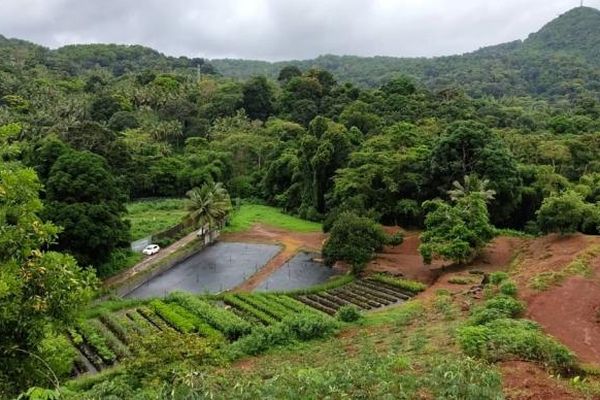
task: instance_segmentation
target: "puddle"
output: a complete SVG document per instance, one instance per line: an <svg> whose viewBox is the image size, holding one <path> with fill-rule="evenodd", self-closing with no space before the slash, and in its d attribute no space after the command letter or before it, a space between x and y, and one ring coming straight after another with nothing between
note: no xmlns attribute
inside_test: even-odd
<svg viewBox="0 0 600 400"><path fill-rule="evenodd" d="M270 275L262 284L257 287L255 291L282 291L306 288L325 282L337 273L333 269L311 260L319 255L315 253L307 253L303 252L298 254Z"/></svg>
<svg viewBox="0 0 600 400"><path fill-rule="evenodd" d="M147 282L124 297L131 298L140 298L163 297L174 291L180 290L195 293L217 293L235 287L243 282L261 268L280 251L280 247L276 245L223 242L218 242Z"/></svg>

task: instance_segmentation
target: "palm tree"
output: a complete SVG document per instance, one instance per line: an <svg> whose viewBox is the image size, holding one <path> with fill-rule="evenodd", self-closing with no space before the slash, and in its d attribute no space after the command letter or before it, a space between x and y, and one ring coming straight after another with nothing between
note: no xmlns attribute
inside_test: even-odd
<svg viewBox="0 0 600 400"><path fill-rule="evenodd" d="M494 199L496 193L494 190L488 189L489 181L488 179L481 180L475 175L468 175L464 177L464 185L457 181L452 182L454 189L448 190L448 193L452 201L456 201L472 193L477 193L481 195L486 202Z"/></svg>
<svg viewBox="0 0 600 400"><path fill-rule="evenodd" d="M232 208L231 201L228 193L221 183L212 183L208 184L204 183L201 188L194 188L187 192L188 199L186 207L189 213L187 219L197 226L204 227L208 225L209 229L221 224Z"/></svg>

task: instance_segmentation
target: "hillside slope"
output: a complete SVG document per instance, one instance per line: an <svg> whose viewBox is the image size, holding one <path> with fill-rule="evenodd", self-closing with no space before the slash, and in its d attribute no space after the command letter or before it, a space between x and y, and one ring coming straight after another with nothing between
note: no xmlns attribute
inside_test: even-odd
<svg viewBox="0 0 600 400"><path fill-rule="evenodd" d="M263 74L274 78L284 65L294 65L305 69L314 67L328 69L341 81L349 81L362 86L375 87L400 74L411 76L433 89L442 89L449 86L463 86L473 96L534 95L550 97L588 90L594 90L600 87L600 75L596 67L600 61L600 10L587 7L579 7L560 16L526 39L484 48L464 55L430 58L367 57L324 55L312 60L308 60L270 63L261 61L241 60L212 60L211 62L222 75L240 78Z"/></svg>

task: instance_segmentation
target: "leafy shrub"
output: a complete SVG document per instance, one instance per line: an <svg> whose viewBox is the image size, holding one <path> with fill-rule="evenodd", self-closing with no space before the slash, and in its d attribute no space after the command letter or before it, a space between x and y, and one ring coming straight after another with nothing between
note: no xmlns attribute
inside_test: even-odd
<svg viewBox="0 0 600 400"><path fill-rule="evenodd" d="M453 284L461 285L465 285L473 283L473 281L467 278L463 277L453 277L449 279L448 278L448 283Z"/></svg>
<svg viewBox="0 0 600 400"><path fill-rule="evenodd" d="M57 335L55 336L48 336L42 340L39 346L40 357L45 360L48 365L59 378L67 378L73 369L74 363L78 353L68 340L64 335Z"/></svg>
<svg viewBox="0 0 600 400"><path fill-rule="evenodd" d="M515 283L511 281L503 282L500 286L500 293L507 296L515 297L517 294L517 287Z"/></svg>
<svg viewBox="0 0 600 400"><path fill-rule="evenodd" d="M433 369L431 377L428 382L436 399L484 400L499 400L504 398L502 394L502 382L500 373L481 362L468 358L462 358L460 359L443 359L438 362Z"/></svg>
<svg viewBox="0 0 600 400"><path fill-rule="evenodd" d="M499 272L494 272L490 274L489 279L490 284L497 285L508 279L508 275L506 272L498 271Z"/></svg>
<svg viewBox="0 0 600 400"><path fill-rule="evenodd" d="M415 294L424 291L428 286L420 282L394 277L389 275L381 274L375 274L371 276L370 275L369 279L384 283L398 288L409 292Z"/></svg>
<svg viewBox="0 0 600 400"><path fill-rule="evenodd" d="M176 292L169 295L168 300L176 303L185 308L198 317L201 318L213 327L219 330L230 340L235 340L244 335L249 333L251 329L251 325L246 321L231 312L219 307L217 307L190 294L180 292Z"/></svg>
<svg viewBox="0 0 600 400"><path fill-rule="evenodd" d="M575 359L572 353L564 346L552 338L545 335L538 325L527 320L497 319L482 325L461 327L457 331L457 339L466 354L483 358L489 361L496 361L517 357L528 360L539 362L557 371L571 371L575 365Z"/></svg>
<svg viewBox="0 0 600 400"><path fill-rule="evenodd" d="M344 322L353 322L359 320L362 316L359 309L355 306L351 305L346 305L339 308L336 313L336 317L340 320Z"/></svg>
<svg viewBox="0 0 600 400"><path fill-rule="evenodd" d="M512 297L503 295L500 295L488 300L484 304L485 309L496 309L505 312L508 316L512 317L516 317L520 315L524 310L524 304L517 300Z"/></svg>
<svg viewBox="0 0 600 400"><path fill-rule="evenodd" d="M326 265L333 265L338 261L344 261L350 264L354 274L360 273L371 259L376 251L380 251L387 244L396 245L402 243L402 236L399 234L394 236L390 236L386 234L382 227L373 220L369 218L360 216L351 212L341 212L332 227L330 235L322 250Z"/></svg>
<svg viewBox="0 0 600 400"><path fill-rule="evenodd" d="M282 321L282 324L287 327L293 338L302 341L306 341L318 338L326 337L333 333L337 329L337 324L334 319L325 316L302 314L298 314L287 318Z"/></svg>
<svg viewBox="0 0 600 400"><path fill-rule="evenodd" d="M256 328L248 335L240 339L231 346L231 351L233 356L239 356L240 354L255 355L263 352L272 347L291 343L296 340L303 341L326 337L332 334L336 330L337 326L336 322L331 318L323 316L306 314L299 314L267 327L260 327Z"/></svg>
<svg viewBox="0 0 600 400"><path fill-rule="evenodd" d="M256 355L261 353L272 347L289 343L292 341L289 333L283 324L279 323L266 327L261 326L256 328L248 335L241 338L231 346L233 353L240 352L241 354Z"/></svg>
<svg viewBox="0 0 600 400"><path fill-rule="evenodd" d="M518 316L523 312L524 308L522 303L512 297L501 295L487 300L482 306L474 310L469 320L470 324L475 325L484 324L491 321L502 318L513 318Z"/></svg>

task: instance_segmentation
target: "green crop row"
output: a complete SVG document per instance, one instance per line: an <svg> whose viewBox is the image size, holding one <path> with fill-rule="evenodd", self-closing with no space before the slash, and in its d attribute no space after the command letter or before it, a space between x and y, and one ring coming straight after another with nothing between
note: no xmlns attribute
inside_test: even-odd
<svg viewBox="0 0 600 400"><path fill-rule="evenodd" d="M144 306L145 307L139 307L137 310L142 317L151 325L152 325L163 331L166 331L172 329L172 326L166 323L164 319L157 315L153 310L148 307Z"/></svg>
<svg viewBox="0 0 600 400"><path fill-rule="evenodd" d="M222 332L229 340L235 340L251 331L251 326L249 323L233 313L222 308L213 305L190 294L179 292L174 292L168 298L168 300L176 303L183 307L196 316L202 319L216 329Z"/></svg>
<svg viewBox="0 0 600 400"><path fill-rule="evenodd" d="M283 319L289 316L294 314L294 312L274 302L272 302L263 297L259 295L251 294L238 294L237 297L242 300L250 304L260 310L270 315L279 320Z"/></svg>
<svg viewBox="0 0 600 400"><path fill-rule="evenodd" d="M112 364L117 359L116 355L109 347L104 336L92 325L85 321L81 321L78 325L78 331L86 342L90 345L101 358L105 363Z"/></svg>
<svg viewBox="0 0 600 400"><path fill-rule="evenodd" d="M107 345L110 349L116 355L118 359L123 359L131 354L127 346L126 346L101 322L96 319L92 319L87 322L104 338Z"/></svg>
<svg viewBox="0 0 600 400"><path fill-rule="evenodd" d="M224 302L229 305L237 308L244 312L249 314L263 323L269 325L276 323L277 321L275 318L257 308L233 295L225 295L223 298Z"/></svg>
<svg viewBox="0 0 600 400"><path fill-rule="evenodd" d="M194 332L199 334L202 336L217 339L222 337L219 331L218 331L183 307L174 303L165 303L159 300L155 300L150 303L150 305L159 316L165 320L168 324L181 333L190 333Z"/></svg>
<svg viewBox="0 0 600 400"><path fill-rule="evenodd" d="M419 293L424 291L428 286L420 282L395 277L383 274L375 274L371 276L370 275L369 279L389 285L409 292L413 294Z"/></svg>
<svg viewBox="0 0 600 400"><path fill-rule="evenodd" d="M320 314L320 312L313 308L308 306L301 302L291 297L286 295L264 294L263 296L272 301L282 305L293 311L297 313L309 313Z"/></svg>
<svg viewBox="0 0 600 400"><path fill-rule="evenodd" d="M130 323L116 316L115 314L107 312L102 312L99 316L100 321L112 331L122 342L126 344L130 344L130 327Z"/></svg>
<svg viewBox="0 0 600 400"><path fill-rule="evenodd" d="M195 328L194 323L184 316L181 315L173 309L170 305L166 304L159 300L153 300L149 305L156 313L172 327L178 331L182 333L189 333L193 332Z"/></svg>

